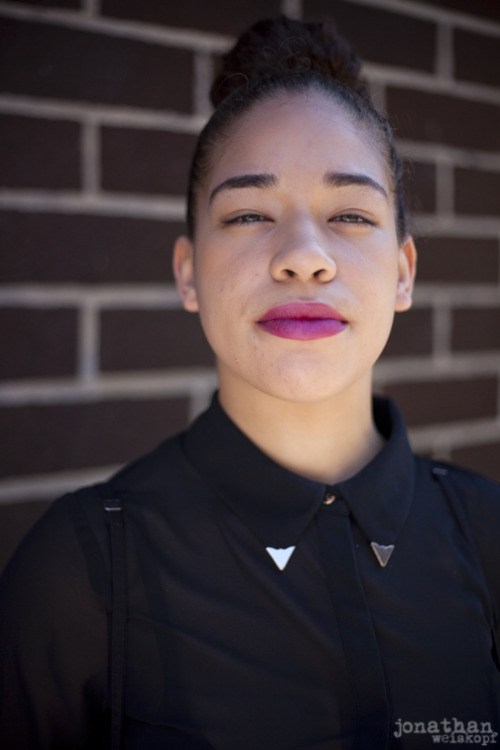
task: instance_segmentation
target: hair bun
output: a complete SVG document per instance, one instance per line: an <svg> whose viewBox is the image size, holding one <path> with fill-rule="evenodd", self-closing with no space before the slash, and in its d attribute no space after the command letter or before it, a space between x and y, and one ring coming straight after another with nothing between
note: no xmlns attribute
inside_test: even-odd
<svg viewBox="0 0 500 750"><path fill-rule="evenodd" d="M308 23L281 16L275 19L262 20L243 33L233 48L222 57L222 69L214 81L211 91L211 102L216 107L242 85L252 86L264 78L284 76L293 73L309 72L335 80L356 94L364 98L368 97L366 85L360 76L361 60L349 43L337 31L335 24L331 21Z"/></svg>

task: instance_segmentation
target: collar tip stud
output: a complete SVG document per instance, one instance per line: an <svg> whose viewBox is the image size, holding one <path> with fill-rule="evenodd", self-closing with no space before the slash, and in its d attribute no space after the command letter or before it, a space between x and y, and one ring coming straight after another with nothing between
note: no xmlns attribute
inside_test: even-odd
<svg viewBox="0 0 500 750"><path fill-rule="evenodd" d="M372 541L370 545L381 567L385 567L389 561L390 558L395 548L395 544L389 545L382 545Z"/></svg>

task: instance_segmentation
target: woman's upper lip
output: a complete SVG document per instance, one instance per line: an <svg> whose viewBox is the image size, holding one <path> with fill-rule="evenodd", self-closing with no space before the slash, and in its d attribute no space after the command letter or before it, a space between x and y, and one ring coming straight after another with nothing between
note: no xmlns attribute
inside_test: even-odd
<svg viewBox="0 0 500 750"><path fill-rule="evenodd" d="M290 302L271 308L260 318L258 322L266 322L271 320L286 319L309 320L320 319L332 319L346 322L342 315L332 307L324 303L314 302Z"/></svg>

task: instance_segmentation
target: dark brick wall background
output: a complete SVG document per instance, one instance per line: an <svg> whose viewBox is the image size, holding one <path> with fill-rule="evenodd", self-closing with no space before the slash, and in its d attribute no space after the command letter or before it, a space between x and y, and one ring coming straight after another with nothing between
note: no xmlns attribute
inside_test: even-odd
<svg viewBox="0 0 500 750"><path fill-rule="evenodd" d="M212 358L195 317L182 313L172 281L170 257L173 240L183 227L185 179L195 138L209 111L208 90L215 61L244 27L261 17L282 12L306 19L332 16L366 59L365 71L379 106L390 114L407 167L408 196L420 253L418 286L413 311L397 317L394 332L376 372L376 389L394 396L404 411L416 451L460 462L500 480L500 5L493 0L243 0L237 3L226 0L38 0L33 2L0 2L0 567L46 504L66 490L101 477L184 426L207 402L215 384Z"/></svg>

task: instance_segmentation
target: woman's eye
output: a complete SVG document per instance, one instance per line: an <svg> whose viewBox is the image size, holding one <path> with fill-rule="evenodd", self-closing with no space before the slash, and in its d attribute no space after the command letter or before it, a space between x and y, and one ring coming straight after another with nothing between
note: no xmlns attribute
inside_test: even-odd
<svg viewBox="0 0 500 750"><path fill-rule="evenodd" d="M260 222L265 220L265 217L259 214L248 213L246 214L240 215L230 219L225 220L223 223L227 225L241 225L255 223Z"/></svg>
<svg viewBox="0 0 500 750"><path fill-rule="evenodd" d="M351 224L373 226L373 222L369 220L363 216L358 214L353 214L347 213L334 217L333 221L342 223Z"/></svg>

